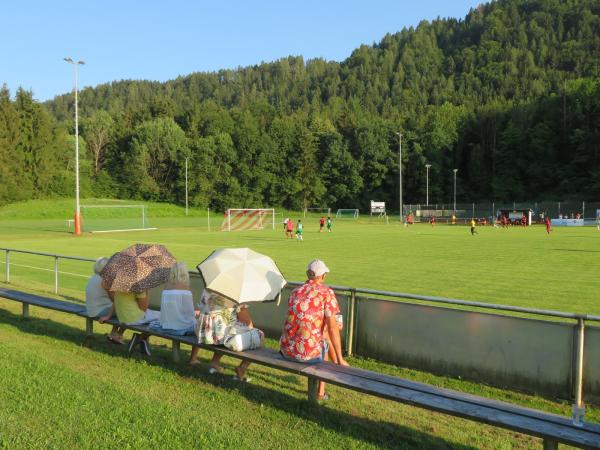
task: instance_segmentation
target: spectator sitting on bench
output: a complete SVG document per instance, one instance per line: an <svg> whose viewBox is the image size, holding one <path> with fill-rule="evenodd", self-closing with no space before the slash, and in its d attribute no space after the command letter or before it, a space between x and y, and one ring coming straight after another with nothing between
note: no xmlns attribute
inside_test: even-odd
<svg viewBox="0 0 600 450"><path fill-rule="evenodd" d="M149 295L147 290L141 293L125 292L114 292L114 304L118 320L127 325L143 325L159 319L161 312L149 309ZM143 354L150 356L150 348L148 340L149 335L145 333L135 333L130 342L128 348L130 354L136 345L140 345L140 349Z"/></svg>
<svg viewBox="0 0 600 450"><path fill-rule="evenodd" d="M192 293L190 290L189 271L185 263L180 262L171 268L167 284L161 295L160 318L160 325L165 330L180 331L193 330L195 323L195 316Z"/></svg>
<svg viewBox="0 0 600 450"><path fill-rule="evenodd" d="M336 364L347 366L348 364L343 357L341 347L340 328L335 316L340 312L338 303L334 291L323 284L325 278L329 270L323 261L313 260L308 266L307 274L308 280L301 286L295 289L289 297L287 314L280 342L280 351L284 358L302 363L313 364L328 360L329 347L333 348L332 359ZM319 382L318 395L319 401L328 399L323 382Z"/></svg>
<svg viewBox="0 0 600 450"><path fill-rule="evenodd" d="M196 328L196 332L199 343L214 345L223 345L225 338L237 334L236 329L245 330L254 326L246 304L239 305L225 297L205 289L200 300ZM240 381L251 381L245 374L250 362L243 359L235 370L236 374L233 378ZM214 353L210 363L209 373L214 374L223 372L220 362L222 354ZM193 346L191 354L190 365L200 364L197 358L199 347Z"/></svg>
<svg viewBox="0 0 600 450"><path fill-rule="evenodd" d="M109 260L105 257L98 258L93 266L94 274L90 278L86 286L86 312L88 316L93 318L98 317L101 323L114 317L114 309L112 293L107 290L101 277L100 273ZM123 344L123 336L124 330L117 326L113 326L111 333L107 337L111 342Z"/></svg>

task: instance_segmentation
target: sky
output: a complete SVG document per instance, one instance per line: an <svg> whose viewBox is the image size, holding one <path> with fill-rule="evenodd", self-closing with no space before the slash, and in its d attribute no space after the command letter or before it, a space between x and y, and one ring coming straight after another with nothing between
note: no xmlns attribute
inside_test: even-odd
<svg viewBox="0 0 600 450"><path fill-rule="evenodd" d="M73 70L63 57L86 61L79 69L79 88L126 79L140 79L164 81L195 72L210 71L240 67L271 61L290 55L300 55L307 59L320 57L341 62L362 44L370 45L381 40L386 33L395 33L405 27L416 26L421 20L450 17L461 18L484 0L320 0L231 0L227 1L183 0L120 0L56 1L8 0L2 7L3 18L0 28L0 84L6 83L13 94L19 86L32 91L37 100L44 101L73 90Z"/></svg>

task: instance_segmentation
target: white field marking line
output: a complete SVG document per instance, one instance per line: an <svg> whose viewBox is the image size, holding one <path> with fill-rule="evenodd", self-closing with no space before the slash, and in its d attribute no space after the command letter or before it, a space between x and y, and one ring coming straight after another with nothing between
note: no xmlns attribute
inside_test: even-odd
<svg viewBox="0 0 600 450"><path fill-rule="evenodd" d="M10 263L11 267L12 266L35 269L40 270L51 272L54 272L54 269L50 269L37 267L33 266L18 264L14 263ZM59 271L58 272L58 273L68 275L86 278L90 277L87 275L78 274L69 272ZM6 265L5 261L0 261L0 263Z"/></svg>
<svg viewBox="0 0 600 450"><path fill-rule="evenodd" d="M142 231L157 230L157 228L140 228L138 229L127 229L109 230L91 231L90 233L94 234L101 233L108 233L119 232L138 231Z"/></svg>

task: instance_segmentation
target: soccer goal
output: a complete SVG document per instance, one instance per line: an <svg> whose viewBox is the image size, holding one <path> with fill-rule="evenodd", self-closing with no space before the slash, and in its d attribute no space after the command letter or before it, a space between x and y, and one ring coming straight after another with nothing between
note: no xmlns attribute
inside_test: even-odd
<svg viewBox="0 0 600 450"><path fill-rule="evenodd" d="M227 209L224 214L224 219L221 227L221 231L261 230L267 228L275 229L275 209Z"/></svg>
<svg viewBox="0 0 600 450"><path fill-rule="evenodd" d="M336 213L336 218L351 218L355 219L359 217L359 210L357 209L338 209Z"/></svg>
<svg viewBox="0 0 600 450"><path fill-rule="evenodd" d="M155 230L155 227L151 227L148 221L146 205L81 205L81 210L83 227L83 231L94 233L101 233L131 231L138 231Z"/></svg>

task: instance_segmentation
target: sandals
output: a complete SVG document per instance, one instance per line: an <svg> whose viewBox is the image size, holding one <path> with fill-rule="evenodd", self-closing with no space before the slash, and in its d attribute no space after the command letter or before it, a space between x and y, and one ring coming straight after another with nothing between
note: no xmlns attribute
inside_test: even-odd
<svg viewBox="0 0 600 450"><path fill-rule="evenodd" d="M217 374L222 374L223 372L223 368L219 367L220 368L210 367L208 371L208 373L212 375Z"/></svg>
<svg viewBox="0 0 600 450"><path fill-rule="evenodd" d="M111 334L107 334L109 335L106 335L107 340L114 344L123 345L124 345L124 342L121 336L116 336Z"/></svg>
<svg viewBox="0 0 600 450"><path fill-rule="evenodd" d="M247 383L251 381L253 379L245 375L244 376L240 376L239 371L238 372L239 367L236 367L235 370L236 374L233 376L233 380Z"/></svg>
<svg viewBox="0 0 600 450"><path fill-rule="evenodd" d="M252 378L250 377L245 376L241 378L238 375L234 375L233 378L234 381L236 381L248 383L252 381Z"/></svg>
<svg viewBox="0 0 600 450"><path fill-rule="evenodd" d="M320 396L316 399L319 401L328 401L330 397L329 397L328 393L324 393L324 395L322 396Z"/></svg>

